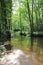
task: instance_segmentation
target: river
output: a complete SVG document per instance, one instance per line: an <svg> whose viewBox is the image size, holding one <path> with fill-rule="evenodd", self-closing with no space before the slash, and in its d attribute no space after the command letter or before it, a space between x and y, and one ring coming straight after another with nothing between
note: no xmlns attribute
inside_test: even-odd
<svg viewBox="0 0 43 65"><path fill-rule="evenodd" d="M30 55L30 58L34 60L34 62L36 62L37 63L38 61L38 65L43 65L43 38L41 37L34 37L22 36L15 36L15 37L11 39L11 43L13 46L13 48L21 49L22 51L28 55Z"/></svg>

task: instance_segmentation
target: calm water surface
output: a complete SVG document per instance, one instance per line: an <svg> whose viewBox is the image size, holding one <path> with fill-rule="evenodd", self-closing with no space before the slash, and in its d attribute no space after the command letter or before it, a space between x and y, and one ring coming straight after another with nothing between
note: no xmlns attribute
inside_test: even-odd
<svg viewBox="0 0 43 65"><path fill-rule="evenodd" d="M38 37L34 37L30 38L32 37L22 36L16 36L10 40L13 40L11 42L14 47L14 48L18 48L24 51L26 54L30 55L30 58L32 55L33 59L35 57L39 62L40 60L41 65L43 65L43 38ZM35 59L35 61L36 61L36 60Z"/></svg>

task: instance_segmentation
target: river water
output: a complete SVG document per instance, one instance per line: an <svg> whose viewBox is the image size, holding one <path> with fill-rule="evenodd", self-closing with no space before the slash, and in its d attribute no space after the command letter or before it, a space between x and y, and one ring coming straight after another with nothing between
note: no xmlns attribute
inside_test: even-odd
<svg viewBox="0 0 43 65"><path fill-rule="evenodd" d="M34 37L22 36L15 36L15 37L11 39L11 43L13 46L13 48L21 49L22 51L28 55L30 55L30 58L34 60L34 62L38 63L38 65L43 65L43 38L41 37Z"/></svg>
<svg viewBox="0 0 43 65"><path fill-rule="evenodd" d="M41 37L31 37L25 36L21 36L17 35L19 36L15 36L12 38L11 39L12 50L7 53L9 54L5 53L0 59L0 65L43 65L43 38Z"/></svg>

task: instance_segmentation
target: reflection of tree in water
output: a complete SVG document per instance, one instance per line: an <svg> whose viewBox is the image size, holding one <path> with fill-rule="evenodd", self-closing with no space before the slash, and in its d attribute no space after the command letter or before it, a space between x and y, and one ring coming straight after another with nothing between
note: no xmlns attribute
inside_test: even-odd
<svg viewBox="0 0 43 65"><path fill-rule="evenodd" d="M36 37L31 37L31 49L32 53L34 50L34 53L36 53L38 57L42 57L43 55L43 38L38 38L40 37L36 38L38 37L34 38Z"/></svg>
<svg viewBox="0 0 43 65"><path fill-rule="evenodd" d="M38 38L38 43L40 48L43 50L43 38Z"/></svg>
<svg viewBox="0 0 43 65"><path fill-rule="evenodd" d="M33 50L33 46L34 42L33 44L34 39L35 38L31 37L31 53Z"/></svg>
<svg viewBox="0 0 43 65"><path fill-rule="evenodd" d="M24 48L29 48L30 46L30 37L29 40L27 36L20 36L20 44L22 48L26 47Z"/></svg>
<svg viewBox="0 0 43 65"><path fill-rule="evenodd" d="M20 35L20 47L23 48L23 46L24 36Z"/></svg>
<svg viewBox="0 0 43 65"><path fill-rule="evenodd" d="M43 38L38 38L37 40L37 44L38 50L37 48L38 54L38 55L43 56Z"/></svg>
<svg viewBox="0 0 43 65"><path fill-rule="evenodd" d="M23 38L21 35L20 39L20 43L22 47L22 42Z"/></svg>

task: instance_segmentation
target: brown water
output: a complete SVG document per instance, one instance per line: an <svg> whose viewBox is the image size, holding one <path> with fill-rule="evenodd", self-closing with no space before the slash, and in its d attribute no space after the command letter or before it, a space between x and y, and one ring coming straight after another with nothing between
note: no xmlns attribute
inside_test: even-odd
<svg viewBox="0 0 43 65"><path fill-rule="evenodd" d="M30 38L32 37L29 37L25 36L27 37L24 36L20 37L22 36L17 36L11 39L12 41L11 42L14 48L19 48L20 49L28 55L29 55L31 60L32 60L38 65L43 65L43 38L37 37L36 38L34 37Z"/></svg>

